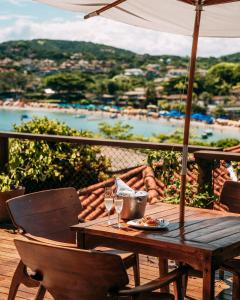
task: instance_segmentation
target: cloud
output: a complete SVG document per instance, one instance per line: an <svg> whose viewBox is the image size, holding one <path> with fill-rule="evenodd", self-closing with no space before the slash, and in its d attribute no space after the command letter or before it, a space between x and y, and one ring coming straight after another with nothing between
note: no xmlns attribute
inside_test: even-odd
<svg viewBox="0 0 240 300"><path fill-rule="evenodd" d="M36 21L36 17L32 16L24 15L13 14L9 14L5 13L6 14L0 15L0 21L4 21L17 20L33 20L35 19Z"/></svg>
<svg viewBox="0 0 240 300"><path fill-rule="evenodd" d="M101 43L134 51L141 54L148 53L157 55L162 54L189 55L191 48L191 38L169 34L156 32L135 27L108 20L100 17L91 19L84 22L81 15L77 15L70 20L65 20L56 18L48 21L44 20L35 20L31 18L22 17L18 16L13 24L10 24L0 31L0 41L23 39L30 39L41 38L89 41L97 43ZM199 55L204 56L219 56L224 54L237 52L240 48L240 39L219 39L201 38L199 44ZM19 0L8 0L13 1L21 2Z"/></svg>
<svg viewBox="0 0 240 300"><path fill-rule="evenodd" d="M25 4L25 3L29 3L33 1L31 0L4 0L10 4L17 5L17 6L21 6Z"/></svg>

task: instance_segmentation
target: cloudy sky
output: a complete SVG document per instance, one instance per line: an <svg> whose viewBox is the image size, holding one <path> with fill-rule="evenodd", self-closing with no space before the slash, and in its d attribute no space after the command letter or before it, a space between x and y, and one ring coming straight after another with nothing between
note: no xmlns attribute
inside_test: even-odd
<svg viewBox="0 0 240 300"><path fill-rule="evenodd" d="M0 16L0 42L12 40L42 38L90 41L128 49L140 53L190 55L191 39L187 37L155 32L134 27L103 19L104 18L98 17L85 21L84 22L82 14L67 12L41 4L36 1L30 0L0 0L1 7ZM199 56L219 56L236 52L240 52L240 39L212 39L205 38L200 39L199 52Z"/></svg>

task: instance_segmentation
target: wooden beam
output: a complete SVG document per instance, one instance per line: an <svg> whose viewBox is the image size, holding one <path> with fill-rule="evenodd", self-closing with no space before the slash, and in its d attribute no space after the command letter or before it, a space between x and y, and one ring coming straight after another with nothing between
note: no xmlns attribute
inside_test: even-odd
<svg viewBox="0 0 240 300"><path fill-rule="evenodd" d="M180 144L174 144L154 143L134 141L115 140L105 139L101 139L89 138L74 136L64 136L56 135L36 134L27 133L11 132L0 132L0 142L3 138L5 140L9 138L31 140L40 141L63 142L82 145L104 146L124 148L133 149L145 149L173 151L182 151L183 146ZM221 151L221 148L200 146L189 146L189 152L194 152L204 150L216 150Z"/></svg>
<svg viewBox="0 0 240 300"><path fill-rule="evenodd" d="M194 153L194 157L197 159L204 159L210 161L214 160L218 161L222 160L227 161L231 161L240 162L240 153L227 152L211 151L199 151Z"/></svg>
<svg viewBox="0 0 240 300"><path fill-rule="evenodd" d="M240 0L205 0L203 5L206 6L215 5L226 4L236 2L240 2Z"/></svg>
<svg viewBox="0 0 240 300"><path fill-rule="evenodd" d="M106 11L117 6L122 3L128 1L126 0L116 0L118 1L114 1L114 2L102 7L102 8L99 9L88 14L84 16L84 19L87 19L92 17L97 16Z"/></svg>

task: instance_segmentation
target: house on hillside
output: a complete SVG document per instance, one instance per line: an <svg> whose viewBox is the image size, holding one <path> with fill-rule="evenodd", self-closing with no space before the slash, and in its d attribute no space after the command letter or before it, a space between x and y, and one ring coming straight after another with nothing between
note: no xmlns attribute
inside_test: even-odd
<svg viewBox="0 0 240 300"><path fill-rule="evenodd" d="M114 100L115 102L115 97L114 95L104 94L101 96L101 102L104 104L113 104Z"/></svg>
<svg viewBox="0 0 240 300"><path fill-rule="evenodd" d="M166 75L166 77L171 78L183 77L188 76L188 70L183 68L178 68L180 69L169 69Z"/></svg>
<svg viewBox="0 0 240 300"><path fill-rule="evenodd" d="M161 97L163 98L160 99L166 100L170 102L171 102L171 104L182 102L185 102L187 98L187 95L175 94L171 95L167 95Z"/></svg>
<svg viewBox="0 0 240 300"><path fill-rule="evenodd" d="M123 96L118 100L123 101L128 105L133 105L137 107L143 108L146 100L146 92L145 88L139 87L137 88L133 89L135 90L125 92Z"/></svg>
<svg viewBox="0 0 240 300"><path fill-rule="evenodd" d="M138 76L136 77L140 76L144 76L145 74L143 70L141 69L135 68L131 68L133 69L127 69L124 71L124 75L127 76Z"/></svg>

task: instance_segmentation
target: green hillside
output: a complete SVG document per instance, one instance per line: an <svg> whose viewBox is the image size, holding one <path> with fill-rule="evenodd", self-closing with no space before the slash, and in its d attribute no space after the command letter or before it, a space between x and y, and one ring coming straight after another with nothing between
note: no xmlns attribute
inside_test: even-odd
<svg viewBox="0 0 240 300"><path fill-rule="evenodd" d="M61 61L67 59L75 53L82 53L83 58L89 60L114 60L120 63L125 63L132 67L138 67L150 63L155 63L170 64L178 66L187 66L189 58L185 57L168 55L153 56L148 54L140 55L133 52L108 46L89 42L54 40L33 40L31 41L15 41L5 42L0 44L0 59L7 57L16 60L20 60L24 58L45 59L52 59L57 61ZM234 53L236 54L227 55L217 58L213 57L205 58L198 58L198 63L200 67L207 68L217 63L225 61L230 62L240 62L240 53Z"/></svg>

